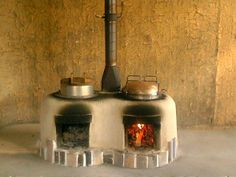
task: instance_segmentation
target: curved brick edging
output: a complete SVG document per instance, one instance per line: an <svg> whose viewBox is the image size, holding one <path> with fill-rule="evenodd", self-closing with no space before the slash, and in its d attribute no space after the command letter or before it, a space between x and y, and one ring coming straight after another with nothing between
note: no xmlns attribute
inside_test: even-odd
<svg viewBox="0 0 236 177"><path fill-rule="evenodd" d="M56 144L55 141L47 141L47 147L40 148L40 155L44 157L44 159L56 164L73 167L81 167L92 166L97 165L108 164L120 167L129 168L152 168L164 166L173 161L176 157L177 146L176 145L176 138L168 143L168 150L150 153L131 152L114 150L89 149L80 150L70 149L66 149L56 148Z"/></svg>

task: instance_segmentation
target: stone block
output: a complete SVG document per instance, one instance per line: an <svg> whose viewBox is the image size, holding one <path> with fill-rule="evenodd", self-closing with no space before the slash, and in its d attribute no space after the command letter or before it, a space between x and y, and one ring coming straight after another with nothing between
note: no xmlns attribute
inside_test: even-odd
<svg viewBox="0 0 236 177"><path fill-rule="evenodd" d="M151 155L149 155L147 156L148 160L148 168L154 168L154 157Z"/></svg>
<svg viewBox="0 0 236 177"><path fill-rule="evenodd" d="M99 165L103 164L103 152L100 150L92 150L91 153L92 156L91 161L91 165Z"/></svg>
<svg viewBox="0 0 236 177"><path fill-rule="evenodd" d="M136 168L136 159L137 161L136 157L137 155L133 153L125 153L124 156L124 167L129 168Z"/></svg>
<svg viewBox="0 0 236 177"><path fill-rule="evenodd" d="M136 167L139 168L148 168L148 156L144 155L137 155L136 162Z"/></svg>
<svg viewBox="0 0 236 177"><path fill-rule="evenodd" d="M176 136L173 140L173 158L175 159L177 156L177 140Z"/></svg>
<svg viewBox="0 0 236 177"><path fill-rule="evenodd" d="M106 164L113 164L114 163L114 159L113 156L114 152L111 150L105 150L107 151L103 151L103 163Z"/></svg>
<svg viewBox="0 0 236 177"><path fill-rule="evenodd" d="M160 167L168 164L168 158L169 160L168 155L169 154L168 151L161 151L163 152L159 152L159 165Z"/></svg>
<svg viewBox="0 0 236 177"><path fill-rule="evenodd" d="M89 151L85 151L86 161L86 166L91 166L92 164L92 153L89 149Z"/></svg>
<svg viewBox="0 0 236 177"><path fill-rule="evenodd" d="M168 153L169 151L168 158L169 162L172 162L174 158L173 155L174 148L173 145L173 140L172 140L168 142Z"/></svg>
<svg viewBox="0 0 236 177"><path fill-rule="evenodd" d="M54 163L54 152L56 148L56 142L53 140L48 140L47 143L47 160L51 162L52 163Z"/></svg>
<svg viewBox="0 0 236 177"><path fill-rule="evenodd" d="M62 151L59 151L59 161L61 165L67 166L67 155L68 151L64 150L60 150Z"/></svg>
<svg viewBox="0 0 236 177"><path fill-rule="evenodd" d="M77 152L73 152L69 151L67 155L67 166L74 167L78 167L78 153Z"/></svg>
<svg viewBox="0 0 236 177"><path fill-rule="evenodd" d="M54 151L54 161L56 164L60 164L59 159L59 152L58 151Z"/></svg>
<svg viewBox="0 0 236 177"><path fill-rule="evenodd" d="M114 151L113 158L113 164L116 166L123 167L124 165L124 153L119 151Z"/></svg>
<svg viewBox="0 0 236 177"><path fill-rule="evenodd" d="M153 166L155 167L159 167L160 166L159 159L159 154L153 154Z"/></svg>
<svg viewBox="0 0 236 177"><path fill-rule="evenodd" d="M83 153L79 153L78 156L78 166L81 166L86 167L86 155L83 151Z"/></svg>

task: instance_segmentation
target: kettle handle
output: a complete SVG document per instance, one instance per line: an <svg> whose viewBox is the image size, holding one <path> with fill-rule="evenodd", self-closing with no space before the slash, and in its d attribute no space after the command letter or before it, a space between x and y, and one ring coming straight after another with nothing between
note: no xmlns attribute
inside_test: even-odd
<svg viewBox="0 0 236 177"><path fill-rule="evenodd" d="M128 75L127 80L128 81L140 81L141 80L141 76L139 75Z"/></svg>
<svg viewBox="0 0 236 177"><path fill-rule="evenodd" d="M154 82L158 83L157 77L153 75L148 75L144 76L144 81L147 82Z"/></svg>
<svg viewBox="0 0 236 177"><path fill-rule="evenodd" d="M139 75L129 75L127 76L126 87L128 83L128 82L133 81L140 81L141 80L141 76Z"/></svg>

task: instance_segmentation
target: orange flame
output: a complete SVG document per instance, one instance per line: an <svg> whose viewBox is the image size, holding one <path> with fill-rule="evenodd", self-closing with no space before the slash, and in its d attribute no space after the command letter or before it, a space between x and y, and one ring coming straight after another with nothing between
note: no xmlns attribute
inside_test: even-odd
<svg viewBox="0 0 236 177"><path fill-rule="evenodd" d="M137 123L139 124L134 124L129 127L127 132L128 134L128 143L132 148L132 146L137 147L153 147L154 143L154 129L153 125L149 124L143 124Z"/></svg>

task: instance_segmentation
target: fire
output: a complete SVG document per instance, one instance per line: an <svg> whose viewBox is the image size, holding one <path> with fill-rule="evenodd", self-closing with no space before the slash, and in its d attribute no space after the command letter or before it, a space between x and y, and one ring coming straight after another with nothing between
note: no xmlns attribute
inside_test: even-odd
<svg viewBox="0 0 236 177"><path fill-rule="evenodd" d="M144 124L137 124L137 127L141 130L138 132L136 132L136 141L135 142L136 146L141 146L141 143L144 131L142 129L144 126Z"/></svg>
<svg viewBox="0 0 236 177"><path fill-rule="evenodd" d="M144 124L137 124L138 128L141 129L143 128Z"/></svg>
<svg viewBox="0 0 236 177"><path fill-rule="evenodd" d="M147 124L143 124L137 123L132 125L127 129L128 137L128 142L129 146L134 147L153 147L154 145L154 129L153 125Z"/></svg>

